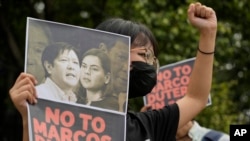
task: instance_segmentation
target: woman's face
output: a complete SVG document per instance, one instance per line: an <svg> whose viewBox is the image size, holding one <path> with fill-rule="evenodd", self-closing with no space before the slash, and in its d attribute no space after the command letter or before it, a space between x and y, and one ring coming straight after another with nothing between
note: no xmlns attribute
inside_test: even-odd
<svg viewBox="0 0 250 141"><path fill-rule="evenodd" d="M89 55L83 58L81 66L81 74L80 81L83 87L89 90L97 90L102 89L102 88L104 85L109 83L109 81L110 77L108 73L105 74L105 72L103 68L99 58L97 56Z"/></svg>
<svg viewBox="0 0 250 141"><path fill-rule="evenodd" d="M61 88L72 88L77 85L78 81L79 83L80 71L80 67L78 58L76 54L73 50L65 50L61 53L60 53L51 65L47 66L47 69L50 74L51 79Z"/></svg>

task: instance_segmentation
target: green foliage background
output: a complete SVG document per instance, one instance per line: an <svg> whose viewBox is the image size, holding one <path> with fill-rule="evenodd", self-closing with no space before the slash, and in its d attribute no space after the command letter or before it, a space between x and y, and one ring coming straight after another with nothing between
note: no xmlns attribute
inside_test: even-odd
<svg viewBox="0 0 250 141"><path fill-rule="evenodd" d="M0 45L1 49L0 54L0 87L1 89L0 102L3 115L16 112L8 96L8 91L14 83L16 78L24 69L25 38L26 18L31 17L86 27L93 28L106 18L113 17L119 17L144 23L153 31L159 43L160 49L159 60L162 65L193 57L195 56L199 37L197 31L188 24L186 13L189 3L194 2L194 0L123 0L93 0L89 1L77 0L4 0L0 0ZM222 0L218 1L212 0L201 0L200 2L211 7L216 11L218 20L218 28L214 68L213 83L211 92L212 100L212 105L208 107L198 115L197 119L202 125L229 133L229 124L243 124L250 123L250 92L249 83L250 73L249 69L250 65L250 45L249 41L250 37L250 16L249 12L250 2L247 0ZM130 101L131 106L135 110L139 110L142 105L142 99L138 98ZM0 135L5 132L4 127L6 120L2 120L1 123ZM19 121L17 127L21 126L20 119L20 115L15 114L14 120ZM16 131L18 129L11 129L10 132ZM9 120L9 117L3 116L5 118ZM20 136L16 135L21 140Z"/></svg>

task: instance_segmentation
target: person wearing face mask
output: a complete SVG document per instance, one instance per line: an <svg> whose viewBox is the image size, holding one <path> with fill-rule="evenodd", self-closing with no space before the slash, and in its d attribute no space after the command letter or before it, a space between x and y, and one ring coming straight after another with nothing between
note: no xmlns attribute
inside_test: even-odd
<svg viewBox="0 0 250 141"><path fill-rule="evenodd" d="M165 141L167 140L174 141L176 133L178 127L181 127L196 116L200 111L206 107L208 97L211 87L215 43L217 28L217 22L216 15L213 9L197 2L189 4L188 13L188 18L192 26L196 27L199 31L200 35L199 46L198 46L196 58L188 87L187 94L181 99L174 104L163 107L162 109L136 113L132 112L127 112L127 117L126 122L127 124L126 141L143 141L147 140L154 141ZM132 98L145 95L150 92L156 83L157 69L157 44L153 35L149 29L142 24L126 20L114 18L115 19L109 19L101 23L96 29L115 33L130 36L131 40L130 65L131 71L129 87L129 98ZM13 87L9 91L12 101L23 117L23 140L28 141L27 109L26 104L25 105L27 99L29 103L36 104L36 90L32 87L36 82L35 78L29 74L21 73Z"/></svg>

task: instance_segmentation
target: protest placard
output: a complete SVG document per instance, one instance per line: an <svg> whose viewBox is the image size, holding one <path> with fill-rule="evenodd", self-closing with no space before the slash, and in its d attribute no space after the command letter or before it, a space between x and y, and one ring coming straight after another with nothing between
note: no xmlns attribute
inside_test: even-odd
<svg viewBox="0 0 250 141"><path fill-rule="evenodd" d="M190 77L192 70L194 64L195 58L191 58L170 64L160 67L159 72L157 78L157 83L156 85L150 93L143 97L145 106L146 105L148 104L152 105L152 109L158 109L170 104L174 103L179 99L183 97L187 92L187 89ZM211 99L209 94L208 102L207 105L211 105Z"/></svg>
<svg viewBox="0 0 250 141"><path fill-rule="evenodd" d="M57 102L52 102L48 100L43 99L39 99L39 103L35 105L29 105L29 133L31 141L45 141L49 140L66 141L72 140L73 141L81 140L90 141L110 141L121 140L121 141L125 139L125 116L122 114L111 112L109 112L94 108L81 106L77 105L70 105L65 103Z"/></svg>
<svg viewBox="0 0 250 141"><path fill-rule="evenodd" d="M43 20L32 18L27 18L26 43L25 72L29 73L35 76L38 81L36 88L38 99L38 103L34 105L28 105L29 131L29 139L32 141L58 140L63 141L69 140L102 141L118 141L126 140L126 114L128 94L129 61L130 43L130 37L72 25ZM118 94L117 90L123 90L122 93L126 95L124 100L125 104L120 105L118 101ZM121 75L118 66L127 66L127 71ZM122 83L122 88L113 88L116 83ZM111 51L118 49L122 56L115 56L118 54ZM121 76L123 82L115 80Z"/></svg>

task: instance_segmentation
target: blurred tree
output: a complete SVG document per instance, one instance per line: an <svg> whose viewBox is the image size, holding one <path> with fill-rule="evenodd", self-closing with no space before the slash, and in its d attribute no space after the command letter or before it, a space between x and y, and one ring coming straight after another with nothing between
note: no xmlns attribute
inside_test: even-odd
<svg viewBox="0 0 250 141"><path fill-rule="evenodd" d="M0 135L4 135L0 140L21 140L21 123L20 116L13 107L8 95L8 91L14 83L16 78L24 69L25 43L25 38L26 18L31 17L86 27L93 28L106 18L113 17L119 17L145 23L154 33L159 43L160 50L159 59L162 65L193 57L196 51L199 37L197 31L188 24L186 11L189 3L195 0L177 0L173 1L159 0L152 1L146 0L94 0L90 1L74 0L75 1L67 0L62 1L56 0L0 0L0 44L1 48L0 57L0 85L2 93L0 96L3 117L0 124ZM219 1L205 0L199 1L215 9L218 19L218 29L214 67L214 78L211 92L212 98L212 105L208 107L198 115L197 119L202 125L227 132L229 132L229 124L241 124L250 122L249 116L250 90L248 80L250 76L249 66L250 67L249 55L250 53L249 40L250 28L248 24L250 20L249 10L250 4L247 0L233 0L229 1L223 0ZM143 103L141 97L130 101L131 107L135 110L139 110Z"/></svg>

